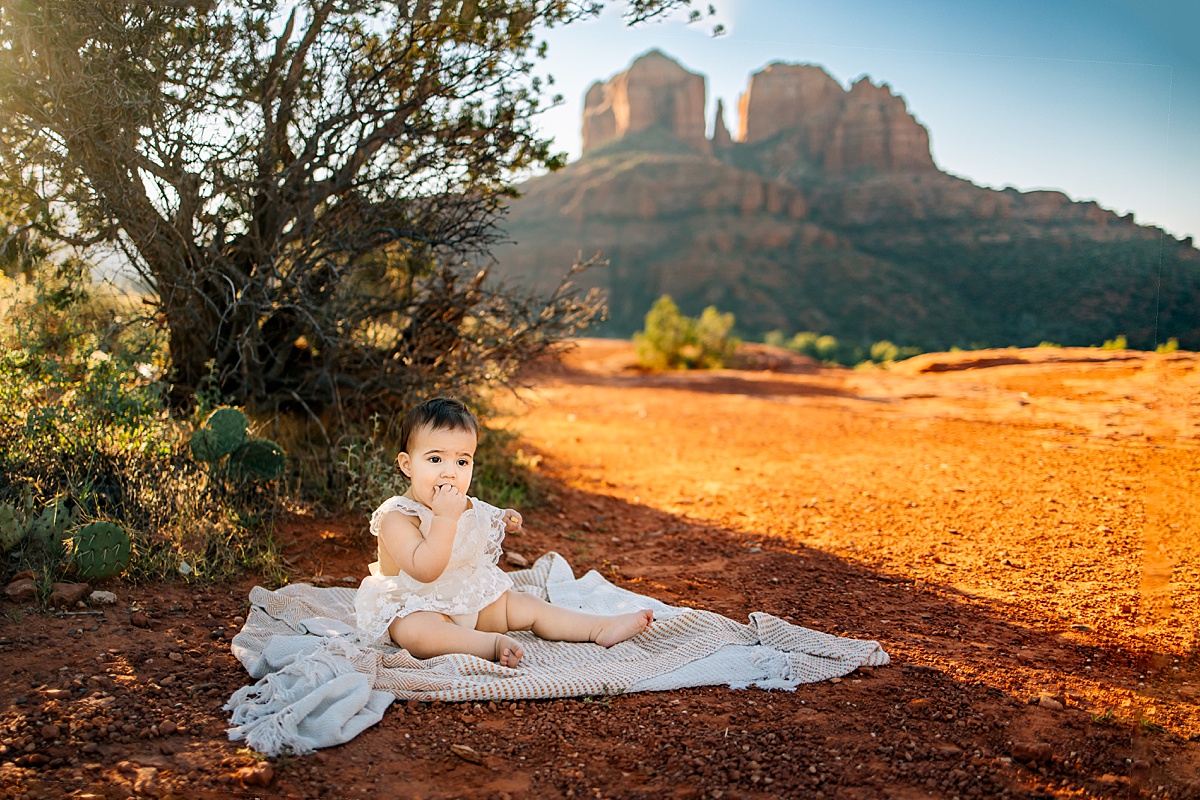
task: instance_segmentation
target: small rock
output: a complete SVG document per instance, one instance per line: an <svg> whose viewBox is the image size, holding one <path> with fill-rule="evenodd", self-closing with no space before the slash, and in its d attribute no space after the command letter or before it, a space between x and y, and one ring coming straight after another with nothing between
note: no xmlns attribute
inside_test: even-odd
<svg viewBox="0 0 1200 800"><path fill-rule="evenodd" d="M154 797L159 795L159 785L158 772L157 768L151 767L137 768L133 786L135 795L146 795Z"/></svg>
<svg viewBox="0 0 1200 800"><path fill-rule="evenodd" d="M123 760L117 764L116 769L120 772L132 774L137 771L138 767L135 763L125 760Z"/></svg>
<svg viewBox="0 0 1200 800"><path fill-rule="evenodd" d="M50 762L50 757L41 753L33 752L17 757L14 762L19 766L40 766Z"/></svg>
<svg viewBox="0 0 1200 800"><path fill-rule="evenodd" d="M172 651L168 656L170 660L180 664L184 659L181 653Z"/></svg>
<svg viewBox="0 0 1200 800"><path fill-rule="evenodd" d="M1010 753L1013 758L1028 763L1040 763L1050 761L1053 755L1053 749L1050 744L1043 742L1014 742L1010 749Z"/></svg>
<svg viewBox="0 0 1200 800"><path fill-rule="evenodd" d="M930 706L933 702L932 698L922 697L909 701L908 706L914 709L921 709Z"/></svg>
<svg viewBox="0 0 1200 800"><path fill-rule="evenodd" d="M526 568L530 566L530 563L526 557L516 552L506 552L505 556L507 563L520 568Z"/></svg>
<svg viewBox="0 0 1200 800"><path fill-rule="evenodd" d="M245 622L245 617L238 615L233 618L233 624L238 625L243 625Z"/></svg>
<svg viewBox="0 0 1200 800"><path fill-rule="evenodd" d="M37 580L38 576L34 570L24 570L13 576L13 581L26 579Z"/></svg>
<svg viewBox="0 0 1200 800"><path fill-rule="evenodd" d="M469 762L482 765L485 762L483 756L477 751L467 745L457 744L452 744L450 747L451 751L460 757Z"/></svg>
<svg viewBox="0 0 1200 800"><path fill-rule="evenodd" d="M357 585L360 583L359 579L352 576L344 576L341 578L341 582L348 585Z"/></svg>
<svg viewBox="0 0 1200 800"><path fill-rule="evenodd" d="M1038 699L1037 706L1055 711L1061 711L1064 709L1064 705L1059 701L1047 695L1041 695Z"/></svg>
<svg viewBox="0 0 1200 800"><path fill-rule="evenodd" d="M167 736L174 734L177 730L177 724L170 720L165 720L158 726L160 735Z"/></svg>
<svg viewBox="0 0 1200 800"><path fill-rule="evenodd" d="M98 590L91 593L89 597L89 602L93 605L111 605L117 603L117 597L114 593L107 591L102 591Z"/></svg>
<svg viewBox="0 0 1200 800"><path fill-rule="evenodd" d="M51 740L58 738L61 732L59 726L52 724L43 725L40 731L41 735L44 739Z"/></svg>
<svg viewBox="0 0 1200 800"><path fill-rule="evenodd" d="M130 616L130 622L134 627L141 628L149 628L150 624L150 620L144 612L136 611Z"/></svg>
<svg viewBox="0 0 1200 800"><path fill-rule="evenodd" d="M37 583L31 578L19 578L6 585L5 594L8 599L14 602L27 602L36 598L37 594Z"/></svg>
<svg viewBox="0 0 1200 800"><path fill-rule="evenodd" d="M53 583L51 587L51 593L49 601L52 606L60 608L69 608L87 596L89 588L87 584L69 583Z"/></svg>
<svg viewBox="0 0 1200 800"><path fill-rule="evenodd" d="M273 779L273 769L270 763L264 761L239 769L233 776L245 785L265 787L269 786Z"/></svg>
<svg viewBox="0 0 1200 800"><path fill-rule="evenodd" d="M748 553L755 554L764 552L763 548L758 546L750 546L747 551Z"/></svg>
<svg viewBox="0 0 1200 800"><path fill-rule="evenodd" d="M59 699L66 699L71 696L71 692L68 689L54 688L44 690L43 695L48 699L56 700Z"/></svg>

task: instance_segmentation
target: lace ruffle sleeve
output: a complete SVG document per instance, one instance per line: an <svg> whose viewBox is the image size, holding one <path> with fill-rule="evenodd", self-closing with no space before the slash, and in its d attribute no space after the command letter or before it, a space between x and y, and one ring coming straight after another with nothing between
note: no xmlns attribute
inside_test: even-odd
<svg viewBox="0 0 1200 800"><path fill-rule="evenodd" d="M504 510L491 505L475 498L471 498L474 510L479 524L485 535L485 553L493 564L497 564L503 552L501 544L505 536L506 525L504 518Z"/></svg>
<svg viewBox="0 0 1200 800"><path fill-rule="evenodd" d="M433 517L433 512L421 504L402 496L394 496L383 502L373 513L370 522L370 531L373 536L378 537L383 516L392 511L399 511L409 516L417 516L420 520L423 527Z"/></svg>

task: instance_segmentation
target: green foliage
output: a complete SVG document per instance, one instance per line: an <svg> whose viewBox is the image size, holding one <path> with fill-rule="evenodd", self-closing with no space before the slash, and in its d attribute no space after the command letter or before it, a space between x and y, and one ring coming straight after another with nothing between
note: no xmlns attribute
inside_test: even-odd
<svg viewBox="0 0 1200 800"><path fill-rule="evenodd" d="M1105 340L1101 348L1104 350L1123 350L1128 349L1126 335L1122 334L1113 339Z"/></svg>
<svg viewBox="0 0 1200 800"><path fill-rule="evenodd" d="M126 577L135 580L176 576L183 560L195 567L188 580L207 580L231 575L254 563L269 571L273 553L267 525L280 505L268 495L220 491L189 456L189 426L167 413L163 380L164 341L153 321L140 318L141 298L106 294L90 283L90 270L56 264L31 282L0 280L0 408L0 523L0 564L13 569L34 569L51 581L61 579L76 565L66 541L81 519L117 520L134 545Z"/></svg>
<svg viewBox="0 0 1200 800"><path fill-rule="evenodd" d="M1039 348L1060 348L1063 346L1059 343L1048 341L1040 341L1037 346Z"/></svg>
<svg viewBox="0 0 1200 800"><path fill-rule="evenodd" d="M256 437L247 438L248 420L243 411L232 407L221 407L212 411L190 438L190 447L193 458L205 464L214 478L243 482L254 481L273 481L282 477L286 469L286 457L282 448L276 443L264 438Z"/></svg>
<svg viewBox="0 0 1200 800"><path fill-rule="evenodd" d="M97 580L112 577L125 571L129 566L133 549L131 540L125 529L116 523L105 521L96 521L81 527L71 535L71 556L78 574L86 580Z"/></svg>
<svg viewBox="0 0 1200 800"><path fill-rule="evenodd" d="M706 369L723 367L733 356L738 341L730 335L735 323L733 314L720 312L713 306L706 307L699 318L690 318L682 314L670 296L662 295L646 315L644 330L633 337L639 362L646 369Z"/></svg>
<svg viewBox="0 0 1200 800"><path fill-rule="evenodd" d="M17 545L25 538L26 530L19 511L9 503L0 504L0 553L6 553Z"/></svg>
<svg viewBox="0 0 1200 800"><path fill-rule="evenodd" d="M190 444L193 457L202 462L213 464L230 455L242 445L246 438L248 422L242 410L230 407L222 407L213 411L191 437Z"/></svg>
<svg viewBox="0 0 1200 800"><path fill-rule="evenodd" d="M252 480L273 481L283 476L286 468L286 457L281 447L274 442L261 437L253 437L243 442L229 455L227 469L229 476L236 480L247 481Z"/></svg>
<svg viewBox="0 0 1200 800"><path fill-rule="evenodd" d="M782 347L791 351L808 356L826 364L847 366L876 363L887 363L912 357L923 352L919 347L899 346L887 340L876 341L869 348L841 342L832 335L803 331L788 337L784 332L776 330L763 337L766 344Z"/></svg>
<svg viewBox="0 0 1200 800"><path fill-rule="evenodd" d="M1177 337L1170 337L1166 343L1160 344L1156 347L1156 353L1167 353L1176 352L1179 348L1179 343Z"/></svg>

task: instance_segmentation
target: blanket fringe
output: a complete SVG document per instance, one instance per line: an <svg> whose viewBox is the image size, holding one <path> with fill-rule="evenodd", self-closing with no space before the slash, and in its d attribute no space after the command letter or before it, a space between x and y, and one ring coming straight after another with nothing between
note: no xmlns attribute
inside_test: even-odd
<svg viewBox="0 0 1200 800"><path fill-rule="evenodd" d="M254 722L265 716L276 714L306 696L319 687L337 677L354 671L354 667L344 655L329 652L329 648L322 647L296 660L288 666L261 679L257 683L237 690L222 709L231 712L230 723L238 728Z"/></svg>

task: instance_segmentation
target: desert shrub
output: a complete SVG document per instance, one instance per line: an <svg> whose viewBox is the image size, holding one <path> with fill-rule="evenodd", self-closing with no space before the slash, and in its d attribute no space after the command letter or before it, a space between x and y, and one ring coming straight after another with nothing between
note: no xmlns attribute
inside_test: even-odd
<svg viewBox="0 0 1200 800"><path fill-rule="evenodd" d="M1179 343L1177 337L1170 337L1165 343L1159 344L1156 348L1156 353L1169 353L1177 351L1179 348Z"/></svg>
<svg viewBox="0 0 1200 800"><path fill-rule="evenodd" d="M1105 340L1100 349L1109 350L1124 350L1128 348L1126 335L1122 334L1112 339Z"/></svg>
<svg viewBox="0 0 1200 800"><path fill-rule="evenodd" d="M736 350L737 340L730 335L735 323L733 313L722 313L712 306L706 307L698 319L684 316L669 295L663 295L654 304L646 316L644 330L634 336L639 363L647 369L707 369L724 367Z"/></svg>
<svg viewBox="0 0 1200 800"><path fill-rule="evenodd" d="M126 575L135 580L186 574L192 579L222 577L250 565L271 569L274 562L269 522L280 505L276 491L263 485L219 491L189 453L191 425L168 414L161 365L161 342L153 321L128 317L129 303L99 292L79 274L79 265L63 262L31 282L5 281L0 332L0 401L6 412L0 419L0 504L22 519L31 520L52 508L62 508L75 527L94 520L115 520L131 535L133 555ZM69 531L63 526L52 536L26 537L10 542L2 557L9 566L35 569L46 583L74 574L65 550Z"/></svg>

